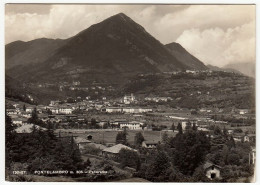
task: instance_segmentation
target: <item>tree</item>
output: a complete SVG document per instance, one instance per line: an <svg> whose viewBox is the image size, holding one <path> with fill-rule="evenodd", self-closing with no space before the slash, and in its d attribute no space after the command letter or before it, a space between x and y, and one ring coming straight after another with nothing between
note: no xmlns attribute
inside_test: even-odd
<svg viewBox="0 0 260 185"><path fill-rule="evenodd" d="M171 127L171 131L172 129L174 133L175 129L175 124L173 123Z"/></svg>
<svg viewBox="0 0 260 185"><path fill-rule="evenodd" d="M203 131L197 131L189 130L183 134L178 134L173 141L174 151L173 150L174 155L173 156L174 166L176 166L180 172L184 174L185 175L192 175L194 171L200 164L204 162L206 154L210 153L209 152L210 147L210 143L208 138Z"/></svg>
<svg viewBox="0 0 260 185"><path fill-rule="evenodd" d="M224 164L227 165L228 164L227 157L228 159L229 150L227 146L228 145L224 145L222 151L221 156L222 154Z"/></svg>
<svg viewBox="0 0 260 185"><path fill-rule="evenodd" d="M68 98L67 101L67 103L74 103L76 101L72 98Z"/></svg>
<svg viewBox="0 0 260 185"><path fill-rule="evenodd" d="M127 134L126 130L125 130L121 132L118 132L117 136L116 137L116 144L120 144L119 143L126 145L127 143L127 136L126 138Z"/></svg>
<svg viewBox="0 0 260 185"><path fill-rule="evenodd" d="M50 139L55 140L56 138L56 136L54 134L54 129L53 131L54 127L53 129L54 125L49 121L47 123L47 133Z"/></svg>
<svg viewBox="0 0 260 185"><path fill-rule="evenodd" d="M167 144L169 141L169 137L167 132L164 132L162 136L162 142L163 144Z"/></svg>
<svg viewBox="0 0 260 185"><path fill-rule="evenodd" d="M97 124L96 119L92 118L91 121L91 128L96 128L97 126Z"/></svg>
<svg viewBox="0 0 260 185"><path fill-rule="evenodd" d="M122 167L126 167L126 166L135 168L138 171L140 167L140 158L138 154L133 150L125 149L121 149L119 152L119 154L118 159Z"/></svg>
<svg viewBox="0 0 260 185"><path fill-rule="evenodd" d="M164 151L158 151L158 152L153 163L152 162L152 166L151 168L153 171L153 176L155 177L164 176L167 170L171 166L169 157L167 155Z"/></svg>
<svg viewBox="0 0 260 185"><path fill-rule="evenodd" d="M234 129L234 133L242 133L244 131L240 128L236 128L238 129Z"/></svg>
<svg viewBox="0 0 260 185"><path fill-rule="evenodd" d="M48 115L52 115L52 111L49 109L47 109L47 113Z"/></svg>
<svg viewBox="0 0 260 185"><path fill-rule="evenodd" d="M188 130L192 128L191 126L191 122L189 120L186 124L185 130Z"/></svg>
<svg viewBox="0 0 260 185"><path fill-rule="evenodd" d="M229 149L233 148L237 147L236 146L233 136L231 136L230 139L227 140L226 145L227 145Z"/></svg>
<svg viewBox="0 0 260 185"><path fill-rule="evenodd" d="M12 148L10 154L9 152L5 153L11 155L8 155L11 162L20 163L24 163L28 164L28 171L32 172L36 170L68 170L83 169L83 163L82 163L78 147L73 141L70 144L70 138L57 138L51 134L50 129L45 131L45 130L38 129L33 132L25 135L16 135L14 140L12 144Z"/></svg>
<svg viewBox="0 0 260 185"><path fill-rule="evenodd" d="M225 127L224 125L223 131L223 135L226 136L227 136L228 133L226 128Z"/></svg>
<svg viewBox="0 0 260 185"><path fill-rule="evenodd" d="M89 158L88 158L86 162L84 164L85 167L90 167L91 166L91 162Z"/></svg>
<svg viewBox="0 0 260 185"><path fill-rule="evenodd" d="M197 129L196 123L193 123L192 130L196 131Z"/></svg>
<svg viewBox="0 0 260 185"><path fill-rule="evenodd" d="M200 166L196 168L192 176L193 180L193 182L207 182L210 180L205 176L205 172L203 166L204 165L200 165Z"/></svg>
<svg viewBox="0 0 260 185"><path fill-rule="evenodd" d="M221 128L220 130L219 126L215 126L214 129L214 134L217 135L221 135Z"/></svg>
<svg viewBox="0 0 260 185"><path fill-rule="evenodd" d="M228 164L233 165L240 165L240 158L238 154L232 153L228 155L228 159L226 160L228 160Z"/></svg>
<svg viewBox="0 0 260 185"><path fill-rule="evenodd" d="M181 123L178 123L177 130L178 128L178 133L181 134L183 134L182 126Z"/></svg>
<svg viewBox="0 0 260 185"><path fill-rule="evenodd" d="M142 142L145 140L141 132L137 132L139 133L136 133L134 141L136 147L137 145L137 147L141 146Z"/></svg>
<svg viewBox="0 0 260 185"><path fill-rule="evenodd" d="M214 164L222 166L225 164L224 161L224 156L221 155L223 154L219 152L217 152L214 154L213 155L211 160Z"/></svg>
<svg viewBox="0 0 260 185"><path fill-rule="evenodd" d="M5 158L6 166L9 166L11 161L12 161L12 158L11 149L14 144L16 137L15 129L16 127L13 123L10 117L5 113Z"/></svg>
<svg viewBox="0 0 260 185"><path fill-rule="evenodd" d="M36 108L34 108L33 112L32 110L32 114L31 118L28 119L29 124L30 123L34 123L34 124L38 123L39 119L38 121L38 116Z"/></svg>

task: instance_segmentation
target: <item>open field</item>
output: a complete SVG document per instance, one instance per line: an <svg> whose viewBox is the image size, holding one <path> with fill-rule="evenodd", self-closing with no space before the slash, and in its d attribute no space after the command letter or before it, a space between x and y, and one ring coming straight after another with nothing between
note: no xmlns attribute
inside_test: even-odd
<svg viewBox="0 0 260 185"><path fill-rule="evenodd" d="M56 130L57 134L60 130L61 132L61 136L77 136L85 138L87 138L87 135L92 135L93 137L92 141L96 143L115 143L117 133L121 131L119 130L108 130L110 131L104 130L93 130L79 129L81 130L73 129L58 129ZM136 133L141 132L142 132L143 135L146 141L153 141L157 142L161 140L161 136L162 136L164 132L167 132L169 136L175 136L176 134L176 132L168 131L154 131L142 130L138 131L134 130L128 130L127 133L128 133L127 138L129 143L132 144L134 143L134 138Z"/></svg>

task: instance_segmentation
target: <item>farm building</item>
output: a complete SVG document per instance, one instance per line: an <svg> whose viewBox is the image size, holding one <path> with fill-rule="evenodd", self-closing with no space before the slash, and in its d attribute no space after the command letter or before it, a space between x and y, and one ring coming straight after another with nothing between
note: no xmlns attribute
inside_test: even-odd
<svg viewBox="0 0 260 185"><path fill-rule="evenodd" d="M87 139L80 137L76 137L74 138L73 138L75 142L79 148L80 150L84 148L84 146L85 146L89 143L90 143L92 142Z"/></svg>
<svg viewBox="0 0 260 185"><path fill-rule="evenodd" d="M126 149L135 151L137 151L129 147L122 144L118 144L116 145L115 145L111 147L107 148L103 150L102 151L102 155L106 157L112 158L116 158L118 155L121 149Z"/></svg>
<svg viewBox="0 0 260 185"><path fill-rule="evenodd" d="M159 142L151 141L143 141L142 143L142 147L150 149L155 148L156 148L156 147L158 143Z"/></svg>
<svg viewBox="0 0 260 185"><path fill-rule="evenodd" d="M205 175L210 179L222 178L221 177L220 172L221 168L220 166L212 164L213 163L207 162L203 165L203 169L204 168L206 174Z"/></svg>

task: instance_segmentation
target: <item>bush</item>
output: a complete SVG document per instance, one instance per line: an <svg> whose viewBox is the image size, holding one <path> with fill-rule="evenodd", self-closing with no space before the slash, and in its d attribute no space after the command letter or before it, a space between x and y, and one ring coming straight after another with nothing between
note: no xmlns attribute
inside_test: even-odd
<svg viewBox="0 0 260 185"><path fill-rule="evenodd" d="M140 159L139 155L135 151L127 149L121 149L119 152L118 163L119 161L122 167L126 167L126 166L135 168L138 171L140 168Z"/></svg>
<svg viewBox="0 0 260 185"><path fill-rule="evenodd" d="M97 147L90 145L86 145L88 146L84 146L84 148L82 152L84 154L99 155L100 154L102 150L98 148L95 148Z"/></svg>
<svg viewBox="0 0 260 185"><path fill-rule="evenodd" d="M227 161L228 159L228 164L233 165L240 165L240 158L238 154L230 154L229 153L228 157Z"/></svg>

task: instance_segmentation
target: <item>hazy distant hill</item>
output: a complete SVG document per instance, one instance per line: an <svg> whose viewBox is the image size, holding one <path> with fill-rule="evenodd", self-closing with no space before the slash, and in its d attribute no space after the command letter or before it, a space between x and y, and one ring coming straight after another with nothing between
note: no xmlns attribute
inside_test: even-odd
<svg viewBox="0 0 260 185"><path fill-rule="evenodd" d="M208 68L209 69L213 71L223 71L223 69L219 67L208 64L207 66Z"/></svg>
<svg viewBox="0 0 260 185"><path fill-rule="evenodd" d="M6 45L6 59L7 73L14 78L31 81L36 80L52 81L72 79L76 78L83 80L93 80L123 81L134 75L141 73L149 73L164 72L189 69L204 69L207 67L197 59L191 55L183 48L179 44L173 43L166 46L166 47L148 33L146 32L144 28L122 13L120 13L109 18L97 24L91 26L87 29L70 38L65 40L39 39L28 42L17 41Z"/></svg>
<svg viewBox="0 0 260 185"><path fill-rule="evenodd" d="M187 68L198 70L205 70L208 68L202 62L192 55L181 46L180 44L174 42L165 45L170 52L180 61L185 65L187 66Z"/></svg>
<svg viewBox="0 0 260 185"><path fill-rule="evenodd" d="M208 69L209 69L213 71L222 71L231 72L243 75L245 75L239 71L235 69L229 68L223 68L225 67L221 68L216 66L211 65L207 65Z"/></svg>
<svg viewBox="0 0 260 185"><path fill-rule="evenodd" d="M224 68L229 69L233 69L238 71L244 74L245 75L252 77L256 78L255 77L255 72L256 74L255 68L255 64L250 62L246 63L241 63L229 64L225 66L224 67Z"/></svg>

